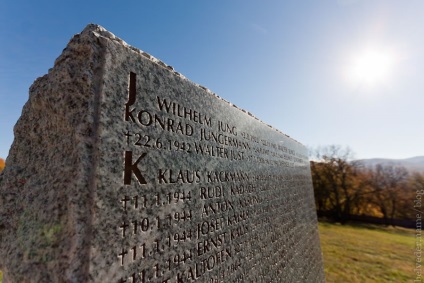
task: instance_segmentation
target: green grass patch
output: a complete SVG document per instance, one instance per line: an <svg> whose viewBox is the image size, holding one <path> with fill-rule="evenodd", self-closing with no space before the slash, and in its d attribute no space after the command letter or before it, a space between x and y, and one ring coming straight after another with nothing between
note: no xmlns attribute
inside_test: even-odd
<svg viewBox="0 0 424 283"><path fill-rule="evenodd" d="M414 253L415 249L415 230L402 228L360 224L354 225L343 225L320 222L319 227L321 246L323 254L326 279L328 283L337 282L356 282L360 283L383 282L412 282L415 278L415 257Z"/></svg>

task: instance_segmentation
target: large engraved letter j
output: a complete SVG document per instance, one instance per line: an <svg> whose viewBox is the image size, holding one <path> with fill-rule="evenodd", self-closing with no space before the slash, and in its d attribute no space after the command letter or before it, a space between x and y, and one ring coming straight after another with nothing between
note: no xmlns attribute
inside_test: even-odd
<svg viewBox="0 0 424 283"><path fill-rule="evenodd" d="M136 99L136 74L132 72L130 72L129 85L129 97L127 102L125 105L125 121L128 121L130 118L132 122L135 122L135 120L132 113L134 111L134 107L130 112L130 106L131 106L135 103Z"/></svg>

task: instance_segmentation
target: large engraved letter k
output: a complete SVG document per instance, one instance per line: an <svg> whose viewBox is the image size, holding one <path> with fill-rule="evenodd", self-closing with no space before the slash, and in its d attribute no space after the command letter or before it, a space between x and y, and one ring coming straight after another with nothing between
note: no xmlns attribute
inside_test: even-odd
<svg viewBox="0 0 424 283"><path fill-rule="evenodd" d="M142 184L147 184L146 180L145 179L142 175L137 165L146 155L148 153L145 153L141 154L139 158L137 159L135 163L132 163L132 151L125 151L125 159L124 180L124 184L126 185L130 185L131 183L132 178L132 174L134 174L141 185Z"/></svg>

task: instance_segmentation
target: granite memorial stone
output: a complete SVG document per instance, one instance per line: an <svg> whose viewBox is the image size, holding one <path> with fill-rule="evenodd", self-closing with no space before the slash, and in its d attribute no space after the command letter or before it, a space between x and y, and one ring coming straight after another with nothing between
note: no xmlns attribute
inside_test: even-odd
<svg viewBox="0 0 424 283"><path fill-rule="evenodd" d="M6 167L0 178L0 264L6 282L111 282L115 283L250 282L325 282L307 151L303 145L219 97L207 89L188 80L169 66L144 52L130 46L100 26L88 25L83 32L73 37L48 74L36 80L30 89L30 97L14 130L15 139L6 162Z"/></svg>

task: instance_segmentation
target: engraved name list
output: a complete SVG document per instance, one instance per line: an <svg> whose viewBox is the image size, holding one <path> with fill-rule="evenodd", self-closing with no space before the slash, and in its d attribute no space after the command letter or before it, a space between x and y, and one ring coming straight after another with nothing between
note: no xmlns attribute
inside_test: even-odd
<svg viewBox="0 0 424 283"><path fill-rule="evenodd" d="M115 203L122 208L123 220L115 228L124 240L122 248L116 251L116 259L122 267L123 275L117 282L159 282L163 283L180 282L267 282L294 267L293 256L305 258L315 256L308 247L295 247L299 242L309 242L312 235L304 232L297 222L313 212L311 193L303 188L311 186L308 160L305 151L293 146L284 135L265 125L260 125L280 137L278 141L265 139L263 135L228 115L218 116L207 108L197 109L170 98L164 98L157 94L142 97L136 73L130 72L129 77L128 100L123 109L127 130L121 134L126 146L123 156L123 177L120 197ZM150 155L159 155L172 162L146 166ZM192 165L178 160L196 160ZM127 192L132 185L135 189L133 195ZM268 268L257 264L266 260ZM313 272L316 267L311 265L308 272ZM255 123L261 123L250 116Z"/></svg>

